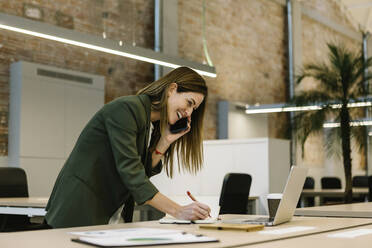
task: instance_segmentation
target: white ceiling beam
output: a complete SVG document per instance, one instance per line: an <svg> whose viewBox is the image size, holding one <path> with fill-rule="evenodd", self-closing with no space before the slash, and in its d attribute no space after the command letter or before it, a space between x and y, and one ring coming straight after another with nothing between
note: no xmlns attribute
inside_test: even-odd
<svg viewBox="0 0 372 248"><path fill-rule="evenodd" d="M81 47L129 58L172 68L176 68L182 66L187 66L193 69L202 75L212 77L216 77L216 73L215 68L210 66L186 60L176 56L172 56L161 52L156 52L153 50L124 44L123 46L117 41L102 38L94 35L82 33L77 31L59 27L53 25L16 16L0 13L0 29L3 29L50 40Z"/></svg>
<svg viewBox="0 0 372 248"><path fill-rule="evenodd" d="M372 7L372 1L367 1L369 2L354 4L345 4L346 6L349 10L361 8Z"/></svg>
<svg viewBox="0 0 372 248"><path fill-rule="evenodd" d="M368 11L365 21L364 25L367 30L368 28L369 23L372 10L371 7Z"/></svg>
<svg viewBox="0 0 372 248"><path fill-rule="evenodd" d="M304 15L328 27L333 30L345 35L359 42L361 42L363 38L361 33L355 31L350 28L340 24L314 10L304 6L303 5L301 9L303 14Z"/></svg>

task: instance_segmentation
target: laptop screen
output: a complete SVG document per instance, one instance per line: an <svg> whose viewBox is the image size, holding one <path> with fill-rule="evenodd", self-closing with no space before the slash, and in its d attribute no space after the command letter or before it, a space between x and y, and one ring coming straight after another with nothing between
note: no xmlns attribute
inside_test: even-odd
<svg viewBox="0 0 372 248"><path fill-rule="evenodd" d="M303 167L292 166L284 189L282 198L279 204L274 220L274 225L282 223L288 221L292 218L302 191L305 181L307 174L308 169Z"/></svg>

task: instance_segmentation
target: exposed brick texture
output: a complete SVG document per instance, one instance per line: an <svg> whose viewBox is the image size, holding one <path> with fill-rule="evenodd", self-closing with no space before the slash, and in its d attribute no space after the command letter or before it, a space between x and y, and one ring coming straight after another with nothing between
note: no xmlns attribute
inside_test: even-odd
<svg viewBox="0 0 372 248"><path fill-rule="evenodd" d="M238 101L250 104L260 103L265 104L287 101L286 81L286 59L285 10L282 6L273 1L261 0L236 0L232 1L220 0L206 1L206 36L209 52L218 74L216 79L207 79L210 95L207 114L206 131L206 138L216 138L217 101L222 100ZM179 1L179 48L180 56L196 61L204 62L202 43L202 0L189 0L187 1ZM275 114L270 117L270 128L270 137L283 137L286 121L286 114L280 116Z"/></svg>
<svg viewBox="0 0 372 248"><path fill-rule="evenodd" d="M4 113L0 117L0 155L7 155L7 140L8 126L7 122L9 98L9 69L12 62L22 60L90 73L104 75L106 83L106 90L105 102L109 101L119 96L133 94L148 83L153 81L153 65L146 63L85 49L15 33L8 31L1 30L0 35L0 80L0 113ZM73 26L75 31L101 36L105 30L108 39L122 41L126 44L130 44L134 42L139 46L152 49L154 45L154 28L153 20L154 5L153 1L141 0L122 1L116 0L55 0L51 1L43 0L38 1L32 0L0 0L0 12L19 16L23 16L23 4L30 4L40 7L43 11L43 21L53 25L58 25L57 19L63 17L62 23L65 28ZM107 18L102 16L106 11Z"/></svg>

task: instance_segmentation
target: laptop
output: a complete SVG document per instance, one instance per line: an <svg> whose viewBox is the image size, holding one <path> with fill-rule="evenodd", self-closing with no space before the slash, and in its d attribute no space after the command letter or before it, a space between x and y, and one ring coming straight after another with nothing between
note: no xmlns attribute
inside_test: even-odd
<svg viewBox="0 0 372 248"><path fill-rule="evenodd" d="M293 215L295 210L303 188L307 174L307 168L292 166L283 192L282 198L280 202L274 218L264 217L256 218L252 217L248 219L248 218L231 219L229 220L223 221L224 223L245 224L262 224L266 226L274 226L286 222L290 221Z"/></svg>

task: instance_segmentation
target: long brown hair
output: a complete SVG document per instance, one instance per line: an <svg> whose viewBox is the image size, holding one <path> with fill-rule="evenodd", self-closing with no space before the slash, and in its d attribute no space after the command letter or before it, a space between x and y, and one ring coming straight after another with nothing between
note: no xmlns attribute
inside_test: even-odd
<svg viewBox="0 0 372 248"><path fill-rule="evenodd" d="M159 140L162 132L168 125L167 106L167 93L171 83L177 83L177 92L194 92L204 94L204 99L197 109L192 112L191 130L173 143L170 146L164 155L164 162L166 166L166 172L168 176L172 177L173 175L174 154L177 153L178 163L178 170L181 171L181 163L183 169L194 174L201 169L203 162L203 147L202 140L203 122L208 92L205 80L195 71L187 67L178 67L156 81L155 81L137 92L137 95L142 94L148 95L150 97L152 104L152 111L160 111L160 121L154 123L154 131L151 139L150 150L152 152Z"/></svg>

